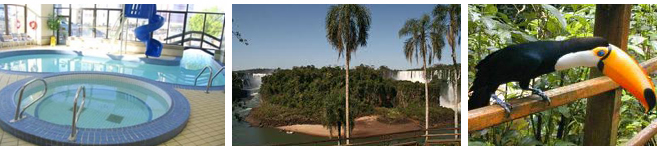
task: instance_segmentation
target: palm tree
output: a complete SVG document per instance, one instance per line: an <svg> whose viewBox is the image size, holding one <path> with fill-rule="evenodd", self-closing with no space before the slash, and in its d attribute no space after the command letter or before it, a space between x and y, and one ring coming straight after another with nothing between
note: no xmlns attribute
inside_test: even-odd
<svg viewBox="0 0 657 150"><path fill-rule="evenodd" d="M459 4L451 4L447 5L436 5L432 13L434 18L432 23L435 28L446 28L446 30L442 30L446 33L447 41L451 48L453 64L454 68L454 75L451 81L454 87L458 89L458 82L460 81L460 77L457 64L456 55L456 45L461 41L460 34L460 21L461 15L460 17L461 12ZM457 109L455 109L455 127L459 126L458 125ZM458 97L455 104L460 104ZM456 92L457 90L453 90Z"/></svg>
<svg viewBox="0 0 657 150"><path fill-rule="evenodd" d="M424 133L428 135L429 121L429 93L427 75L427 60L430 65L434 57L441 59L441 50L444 46L443 37L440 32L436 32L437 29L432 28L429 15L425 14L421 18L417 19L413 18L406 21L405 25L400 29L398 33L400 38L405 37L409 37L404 43L403 51L405 55L407 60L411 63L414 58L418 62L420 57L423 62L422 68L424 73L425 87L425 129L427 129ZM428 139L428 136L425 138ZM441 42L434 42L439 41Z"/></svg>
<svg viewBox="0 0 657 150"><path fill-rule="evenodd" d="M340 5L334 5L329 8L326 18L326 30L327 34L326 36L329 42L332 46L339 53L338 58L340 58L344 54L346 66L345 69L346 73L345 78L345 120L349 120L349 65L351 58L351 53L356 51L361 46L366 46L371 19L369 10L364 6L353 4L342 4ZM349 121L346 121L346 138L349 139L351 127ZM348 145L350 140L345 140Z"/></svg>
<svg viewBox="0 0 657 150"><path fill-rule="evenodd" d="M460 34L460 18L461 18L460 14L461 12L459 4L450 4L444 5L436 5L432 13L434 18L432 23L435 28L446 28L446 30L443 30L447 39L447 43L451 46L453 62L454 67L456 67L457 62L456 57L456 45L461 41Z"/></svg>
<svg viewBox="0 0 657 150"><path fill-rule="evenodd" d="M338 133L337 134L338 141L338 145L341 145L341 127L344 125L343 114L344 109L341 107L340 99L342 98L338 92L332 92L328 95L327 95L323 101L324 105L323 114L324 119L322 121L323 126L328 129L329 129L329 137L332 138L333 134L333 129L337 129Z"/></svg>

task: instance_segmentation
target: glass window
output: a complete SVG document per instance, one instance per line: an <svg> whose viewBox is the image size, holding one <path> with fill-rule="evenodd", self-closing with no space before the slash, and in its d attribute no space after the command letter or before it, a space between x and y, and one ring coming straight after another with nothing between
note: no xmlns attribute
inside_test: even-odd
<svg viewBox="0 0 657 150"><path fill-rule="evenodd" d="M178 11L186 11L187 7L187 4L156 4L157 10L161 10Z"/></svg>
<svg viewBox="0 0 657 150"><path fill-rule="evenodd" d="M223 13L225 9L221 6L217 5L210 5L202 4L204 5L198 4L189 4L189 11L192 12L208 12L219 13Z"/></svg>
<svg viewBox="0 0 657 150"><path fill-rule="evenodd" d="M18 6L7 6L8 15L7 17L9 20L9 32L12 33L24 33L25 29L25 25L26 25L25 21L24 12L24 7Z"/></svg>
<svg viewBox="0 0 657 150"><path fill-rule="evenodd" d="M122 4L96 4L96 8L121 8L122 6Z"/></svg>
<svg viewBox="0 0 657 150"><path fill-rule="evenodd" d="M224 26L224 15L218 14L207 14L206 21L204 28L205 28L205 33L206 33L217 38L218 39L220 39L223 32ZM213 38L205 36L203 40L208 42L208 43L204 43L202 47L204 48L219 49L221 42Z"/></svg>
<svg viewBox="0 0 657 150"><path fill-rule="evenodd" d="M68 17L64 17L63 19L62 17L61 25L57 33L59 34L57 36L58 40L58 44L65 44L68 36L68 26L65 25L68 23L69 19Z"/></svg>
<svg viewBox="0 0 657 150"><path fill-rule="evenodd" d="M95 7L94 4L73 4L72 7L75 8L93 8Z"/></svg>
<svg viewBox="0 0 657 150"><path fill-rule="evenodd" d="M137 19L135 18L128 18L127 24L128 24L127 36L127 40L131 41L135 41L136 39L134 32L134 31L137 26Z"/></svg>
<svg viewBox="0 0 657 150"><path fill-rule="evenodd" d="M69 16L69 13L70 9L55 9L56 14L62 16Z"/></svg>
<svg viewBox="0 0 657 150"><path fill-rule="evenodd" d="M93 37L94 29L94 25L93 27L94 21L93 10L82 10L82 37Z"/></svg>
<svg viewBox="0 0 657 150"><path fill-rule="evenodd" d="M117 38L115 37L119 35L115 34L120 30L119 28L120 22L121 24L120 19L121 11L109 11L109 38Z"/></svg>
<svg viewBox="0 0 657 150"><path fill-rule="evenodd" d="M0 14L0 34L6 34L5 19L5 15L4 11L5 11L4 5L0 5L0 12L3 12L1 13Z"/></svg>
<svg viewBox="0 0 657 150"><path fill-rule="evenodd" d="M80 37L82 36L82 15L82 10L80 9L72 9L71 20L71 36Z"/></svg>
<svg viewBox="0 0 657 150"><path fill-rule="evenodd" d="M197 31L201 32L202 30L205 14L199 13L188 13L188 17L186 29L186 32L193 31ZM200 47L200 41L196 40L192 40L192 41L185 42L185 46L189 46ZM201 38L201 34L186 34L185 39L191 38L192 39L199 39Z"/></svg>
<svg viewBox="0 0 657 150"><path fill-rule="evenodd" d="M70 6L70 4L54 4L54 8L69 8Z"/></svg>
<svg viewBox="0 0 657 150"><path fill-rule="evenodd" d="M108 10L96 10L96 23L95 28L96 36L94 37L105 38L107 37L108 25Z"/></svg>
<svg viewBox="0 0 657 150"><path fill-rule="evenodd" d="M167 38L168 24L169 13L165 13L159 12L160 13L156 13L164 18L164 25L153 33L153 38L158 40L162 42L162 43L166 43L168 41L164 41L165 38Z"/></svg>
<svg viewBox="0 0 657 150"><path fill-rule="evenodd" d="M188 10L194 13L176 12L158 12L158 14L165 18L164 25L152 34L153 38L161 41L164 43L170 43L182 40L182 37L164 41L168 37L181 34L184 31L202 31L217 38L206 37L199 34L187 34L184 39L196 39L185 43L184 46L201 46L204 48L217 48L212 45L220 46L221 42L216 39L220 39L223 33L225 18L224 14L208 14L199 12L222 13L223 7L216 5L173 4L157 4L157 9L161 11L184 11ZM103 38L114 38L118 36L119 31L121 11L114 9L120 9L123 4L55 4L55 13L61 16L69 16L71 21L71 36ZM25 29L27 24L24 19L24 7L19 7L13 6L14 8L0 8L0 10L4 9L8 9L10 12L7 18L11 20L9 32L14 33ZM132 41L138 41L133 31L138 27L148 23L147 19L130 18L126 21L127 31L127 40ZM201 40L207 41L203 45ZM0 23L0 28L4 25ZM13 21L20 22L17 24Z"/></svg>
<svg viewBox="0 0 657 150"><path fill-rule="evenodd" d="M169 31L169 36L173 36L179 34L181 34L183 31L184 17L184 13L171 13L170 16L168 24L169 24L168 33ZM182 37L178 37L178 38L171 39L169 43L174 42L176 42L182 40Z"/></svg>

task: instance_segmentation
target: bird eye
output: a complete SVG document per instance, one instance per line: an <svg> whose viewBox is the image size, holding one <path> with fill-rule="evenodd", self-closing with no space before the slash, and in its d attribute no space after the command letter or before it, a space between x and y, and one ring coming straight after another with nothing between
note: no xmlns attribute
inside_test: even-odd
<svg viewBox="0 0 657 150"><path fill-rule="evenodd" d="M600 57L604 56L605 53L604 50L599 50L597 53L598 56Z"/></svg>

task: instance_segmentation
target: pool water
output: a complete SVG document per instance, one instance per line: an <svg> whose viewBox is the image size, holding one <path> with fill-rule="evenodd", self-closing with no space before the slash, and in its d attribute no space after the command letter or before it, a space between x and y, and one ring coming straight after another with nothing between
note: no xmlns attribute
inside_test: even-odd
<svg viewBox="0 0 657 150"><path fill-rule="evenodd" d="M152 64L136 61L123 61L106 57L84 56L65 54L35 54L11 56L0 58L0 69L13 71L30 72L60 72L83 71L91 71L112 72L140 76L157 81L183 85L194 85L195 78L204 66L212 66L215 74L221 68L218 64L214 63L211 56L191 51L185 51L179 65L168 65ZM223 70L214 80L212 86L223 86L225 83L225 74ZM207 71L199 77L197 86L207 86L209 74Z"/></svg>
<svg viewBox="0 0 657 150"><path fill-rule="evenodd" d="M70 78L61 80L52 81L48 81L48 91L42 100L39 101L27 109L24 115L28 114L48 122L61 125L71 125L73 112L73 103L76 93L78 87L85 86L87 95L85 105L80 114L78 125L81 128L94 128L98 129L128 127L148 122L161 116L167 112L170 107L170 103L159 94L155 92L142 87L128 81L93 79ZM35 98L41 95L43 86L40 82L36 82L27 87L24 95L30 95L25 97L21 104L23 107L29 104ZM78 100L78 108L81 104L82 100L82 94Z"/></svg>

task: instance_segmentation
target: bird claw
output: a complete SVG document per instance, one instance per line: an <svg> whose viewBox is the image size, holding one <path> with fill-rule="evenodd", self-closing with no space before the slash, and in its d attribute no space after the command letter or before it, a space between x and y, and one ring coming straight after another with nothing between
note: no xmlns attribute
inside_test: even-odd
<svg viewBox="0 0 657 150"><path fill-rule="evenodd" d="M499 105L504 109L506 113L505 112L505 117L510 117L512 107L509 103L505 102L501 102L503 103L496 103Z"/></svg>
<svg viewBox="0 0 657 150"><path fill-rule="evenodd" d="M512 109L513 109L512 105L499 98L495 95L494 94L491 96L495 101L495 103L502 107L505 111L506 112L505 115L507 117L509 117Z"/></svg>
<svg viewBox="0 0 657 150"><path fill-rule="evenodd" d="M551 103L551 99L542 91L537 89L533 89L532 92L534 94L539 96L545 101L548 103L548 107Z"/></svg>

